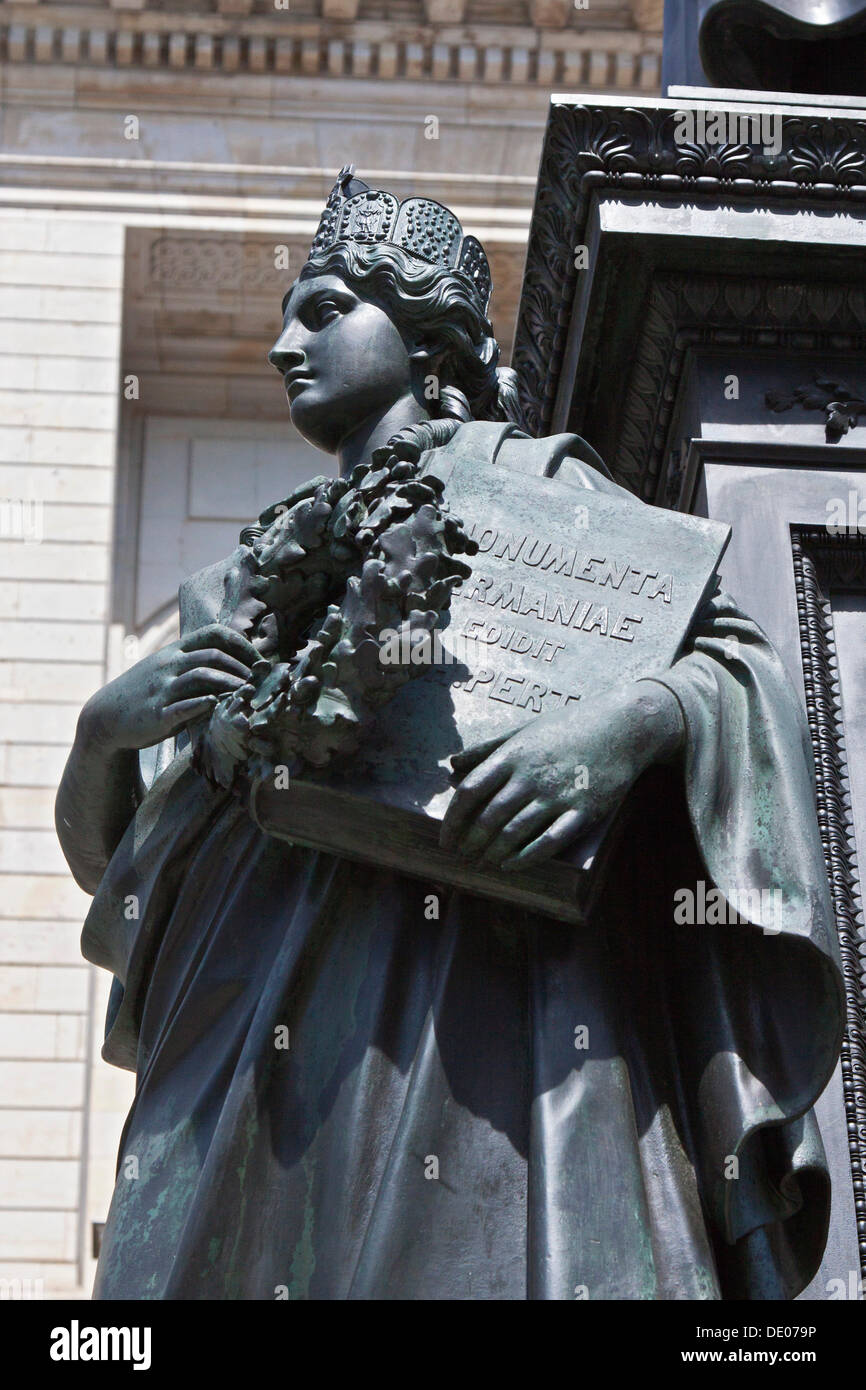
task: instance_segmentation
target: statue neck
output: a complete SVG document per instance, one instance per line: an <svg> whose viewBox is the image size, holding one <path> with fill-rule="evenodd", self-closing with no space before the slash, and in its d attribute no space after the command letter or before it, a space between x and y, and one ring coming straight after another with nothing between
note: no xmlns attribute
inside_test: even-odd
<svg viewBox="0 0 866 1390"><path fill-rule="evenodd" d="M337 451L340 475L345 478L357 464L369 462L374 450L385 445L391 437L402 429L430 418L429 411L410 392L390 406L383 415L373 414L369 417L342 441Z"/></svg>

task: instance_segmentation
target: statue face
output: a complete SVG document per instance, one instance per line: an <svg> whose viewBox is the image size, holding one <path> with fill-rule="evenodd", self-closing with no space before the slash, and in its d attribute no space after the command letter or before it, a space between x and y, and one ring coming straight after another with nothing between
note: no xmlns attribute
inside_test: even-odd
<svg viewBox="0 0 866 1390"><path fill-rule="evenodd" d="M268 359L284 377L292 421L303 437L323 451L334 454L342 442L369 418L379 416L412 390L411 352L395 324L380 305L355 293L338 274L329 273L296 282L283 302L283 329Z"/></svg>

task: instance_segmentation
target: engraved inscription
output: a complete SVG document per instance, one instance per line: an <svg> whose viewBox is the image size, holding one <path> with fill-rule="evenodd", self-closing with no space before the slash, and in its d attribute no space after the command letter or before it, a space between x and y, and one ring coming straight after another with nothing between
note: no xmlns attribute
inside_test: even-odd
<svg viewBox="0 0 866 1390"><path fill-rule="evenodd" d="M550 623L627 642L634 641L633 626L643 622L641 615L619 612L602 603L595 603L590 600L570 599L555 590L549 591L507 580L502 582L488 576L474 572L465 585L459 597L468 601L476 601L491 607L525 616L532 616Z"/></svg>
<svg viewBox="0 0 866 1390"><path fill-rule="evenodd" d="M565 649L565 643L542 637L537 637L517 627L487 623L482 619L473 619L464 626L461 634L466 640L496 646L516 654L529 656L533 659L551 662L559 652Z"/></svg>
<svg viewBox="0 0 866 1390"><path fill-rule="evenodd" d="M477 542L480 554L490 554L498 559L521 564L537 570L619 590L669 604L673 597L673 576L644 569L628 561L618 562L610 557L593 555L559 543L528 535L502 531L474 523L468 527L468 534Z"/></svg>
<svg viewBox="0 0 866 1390"><path fill-rule="evenodd" d="M536 713L564 706L581 698L578 694L559 690L524 676L480 667L465 682L455 682L456 688Z"/></svg>

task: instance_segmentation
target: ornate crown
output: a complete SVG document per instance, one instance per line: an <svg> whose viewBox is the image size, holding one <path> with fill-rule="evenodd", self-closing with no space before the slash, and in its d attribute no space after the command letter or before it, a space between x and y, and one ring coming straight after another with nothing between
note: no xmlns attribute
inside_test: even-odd
<svg viewBox="0 0 866 1390"><path fill-rule="evenodd" d="M427 263L458 271L468 279L482 311L486 314L492 287L489 265L483 248L476 238L464 235L460 222L443 204L425 198L414 197L401 202L385 191L371 189L366 183L354 177L354 165L347 165L341 171L329 195L310 254L322 252L341 242L354 242L361 245L388 244L398 246Z"/></svg>

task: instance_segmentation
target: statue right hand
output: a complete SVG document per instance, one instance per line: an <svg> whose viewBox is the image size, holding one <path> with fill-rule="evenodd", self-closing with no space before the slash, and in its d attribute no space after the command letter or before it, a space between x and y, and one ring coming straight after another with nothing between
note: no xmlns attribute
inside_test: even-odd
<svg viewBox="0 0 866 1390"><path fill-rule="evenodd" d="M236 690L251 679L251 667L262 656L244 636L218 622L195 630L138 662L96 693L82 710L82 726L85 736L100 743L107 752L150 747L175 734L192 721L211 712L220 696Z"/></svg>

